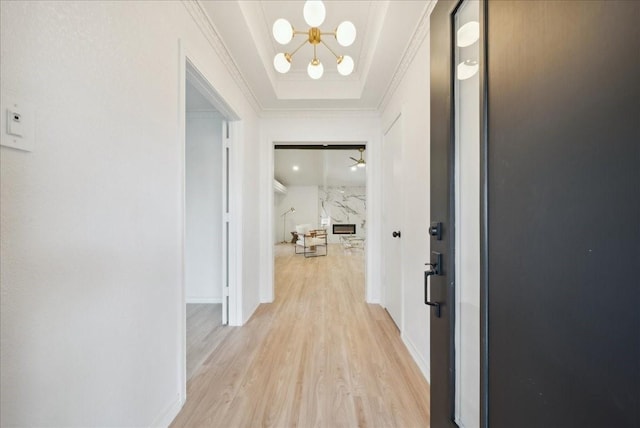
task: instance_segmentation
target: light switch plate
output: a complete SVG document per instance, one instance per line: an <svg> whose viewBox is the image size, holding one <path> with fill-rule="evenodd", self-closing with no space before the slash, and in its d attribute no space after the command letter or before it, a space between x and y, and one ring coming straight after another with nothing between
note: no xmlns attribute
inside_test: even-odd
<svg viewBox="0 0 640 428"><path fill-rule="evenodd" d="M8 94L3 94L0 115L0 145L26 151L33 151L35 143L35 120L34 109L28 104Z"/></svg>
<svg viewBox="0 0 640 428"><path fill-rule="evenodd" d="M22 115L20 111L16 108L8 108L7 111L7 133L12 136L23 137L23 124Z"/></svg>

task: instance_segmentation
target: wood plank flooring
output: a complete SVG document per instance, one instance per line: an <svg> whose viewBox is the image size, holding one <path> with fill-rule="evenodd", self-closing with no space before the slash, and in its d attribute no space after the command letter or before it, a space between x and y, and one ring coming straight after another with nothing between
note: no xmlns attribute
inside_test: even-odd
<svg viewBox="0 0 640 428"><path fill-rule="evenodd" d="M340 245L330 245L328 257L306 258L301 255L293 255L293 245L276 245L276 298L274 303L260 305L248 323L240 328L227 327L228 333L187 384L187 401L172 427L251 427L255 426L344 427L366 426L403 427L427 427L429 423L429 386L407 351L393 322L382 307L364 303L364 272L363 249L344 250Z"/></svg>
<svg viewBox="0 0 640 428"><path fill-rule="evenodd" d="M187 339L186 343L187 367L187 379L190 379L200 366L222 341L231 330L222 325L222 304L187 304Z"/></svg>

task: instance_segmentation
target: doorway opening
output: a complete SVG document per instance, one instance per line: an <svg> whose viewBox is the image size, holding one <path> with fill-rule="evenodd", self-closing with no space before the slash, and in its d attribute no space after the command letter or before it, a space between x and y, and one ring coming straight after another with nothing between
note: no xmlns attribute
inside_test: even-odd
<svg viewBox="0 0 640 428"><path fill-rule="evenodd" d="M314 257L329 256L325 263L332 269L339 269L344 260L344 275L353 275L353 280L359 282L357 291L365 301L365 282L364 271L368 225L367 220L367 196L366 145L362 143L348 144L276 144L274 148L273 233L275 290L280 283L289 281L286 273L294 266L305 271L306 265L300 260Z"/></svg>
<svg viewBox="0 0 640 428"><path fill-rule="evenodd" d="M223 285L223 251L227 250L220 245L223 239L223 140L224 119L211 103L198 90L187 75L186 87L185 156L185 250L184 256L187 326L186 335L187 380L188 381L218 343L219 329L228 322L228 307Z"/></svg>
<svg viewBox="0 0 640 428"><path fill-rule="evenodd" d="M186 383L198 370L228 332L224 325L236 325L239 318L237 296L240 292L236 273L239 233L236 218L238 202L234 190L237 183L234 150L234 140L239 132L240 125L239 118L219 95L203 72L206 68L197 66L193 58L181 43L180 50L181 67L179 108L182 127L182 165L183 177L181 222L183 235L182 249L183 271L180 306L182 328L178 335L181 352L179 373L182 379L182 401L186 400Z"/></svg>

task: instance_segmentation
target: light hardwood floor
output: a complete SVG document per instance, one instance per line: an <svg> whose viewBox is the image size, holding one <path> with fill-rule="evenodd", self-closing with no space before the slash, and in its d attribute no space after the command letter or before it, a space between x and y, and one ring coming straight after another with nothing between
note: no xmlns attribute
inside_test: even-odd
<svg viewBox="0 0 640 428"><path fill-rule="evenodd" d="M190 379L206 359L232 330L227 328L222 325L222 304L187 304L187 339L186 343L187 367L187 379Z"/></svg>
<svg viewBox="0 0 640 428"><path fill-rule="evenodd" d="M367 426L402 427L427 427L429 423L429 387L400 339L398 330L384 309L364 302L364 272L363 249L345 250L337 245L330 245L328 257L307 258L293 254L293 245L276 245L276 298L274 303L260 305L248 323L241 328L232 328L188 383L186 404L171 426L178 427L251 427L255 426L344 427Z"/></svg>

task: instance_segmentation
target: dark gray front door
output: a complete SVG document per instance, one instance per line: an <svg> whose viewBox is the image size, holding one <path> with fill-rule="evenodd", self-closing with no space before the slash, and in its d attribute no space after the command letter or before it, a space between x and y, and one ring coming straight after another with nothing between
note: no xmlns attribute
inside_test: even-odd
<svg viewBox="0 0 640 428"><path fill-rule="evenodd" d="M483 8L481 30L486 36L486 63L479 68L486 73L481 96L483 103L481 187L481 317L481 418L482 427L640 427L640 153L640 1L489 1ZM452 426L455 381L453 344L455 284L454 278L453 183L452 28L453 2L438 2L431 20L431 221L443 221L442 241L432 237L431 249L442 253L444 276L430 276L431 300L442 304L439 319L432 308L431 323L432 427Z"/></svg>
<svg viewBox="0 0 640 428"><path fill-rule="evenodd" d="M488 3L488 350L489 426L494 427L640 427L640 135L640 3L628 1L497 1Z"/></svg>
<svg viewBox="0 0 640 428"><path fill-rule="evenodd" d="M453 228L453 176L452 105L452 56L452 36L451 16L458 1L439 1L431 15L430 24L431 74L430 78L431 90L431 144L430 148L431 218L434 229L431 238L431 258L428 262L436 264L439 253L441 259L440 266L427 266L431 272L437 269L438 275L425 276L425 300L431 304L430 327L431 414L431 427L454 427L453 417L454 407L454 371L453 335L454 331L453 248L454 239Z"/></svg>

